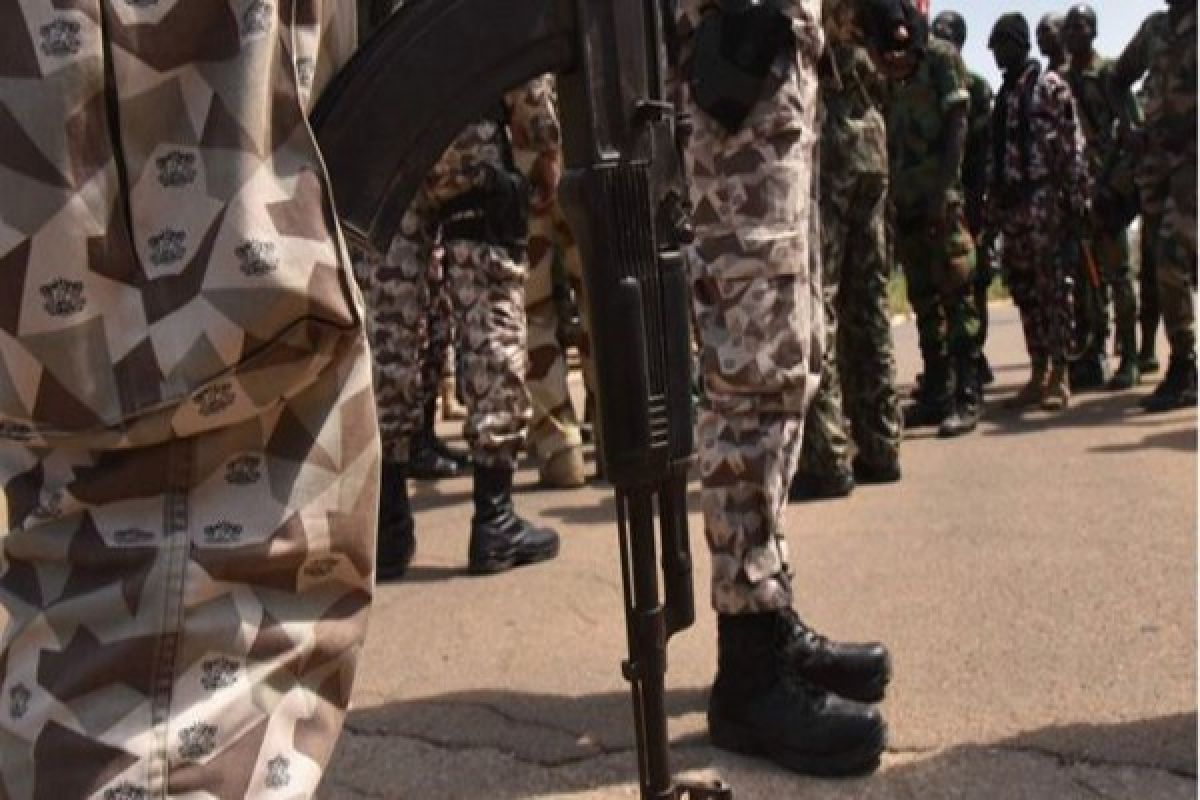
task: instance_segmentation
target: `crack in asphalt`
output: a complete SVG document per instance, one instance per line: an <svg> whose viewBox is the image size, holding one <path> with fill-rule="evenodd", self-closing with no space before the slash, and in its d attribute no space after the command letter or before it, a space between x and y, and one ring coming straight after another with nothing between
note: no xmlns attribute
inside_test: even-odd
<svg viewBox="0 0 1200 800"><path fill-rule="evenodd" d="M1188 780L1196 780L1197 776L1195 772L1180 768L1165 765L1134 761L1119 761L1073 753L1062 753L1051 749L1031 746L990 746L989 749L1001 752L1007 752L1038 756L1055 760L1062 767L1086 766L1104 769L1137 769L1160 772Z"/></svg>

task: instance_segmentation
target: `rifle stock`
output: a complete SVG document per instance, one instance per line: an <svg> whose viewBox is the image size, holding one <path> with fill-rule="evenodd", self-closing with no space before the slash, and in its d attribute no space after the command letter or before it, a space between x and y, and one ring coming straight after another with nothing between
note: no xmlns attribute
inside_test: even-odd
<svg viewBox="0 0 1200 800"><path fill-rule="evenodd" d="M686 276L680 247L688 235L677 136L679 120L664 95L664 25L671 19L656 0L411 0L373 35L320 100L312 115L345 229L361 245L383 253L425 175L461 128L483 115L503 92L547 71L559 72L566 172L561 193L584 257L585 307L591 323L597 379L599 437L609 477L615 487L629 654L622 671L631 682L642 800L731 800L732 792L722 784L676 783L670 773L665 702L666 641L691 624L695 617L686 510L686 481L693 450L690 404L690 351ZM661 541L663 596L660 601L656 551Z"/></svg>

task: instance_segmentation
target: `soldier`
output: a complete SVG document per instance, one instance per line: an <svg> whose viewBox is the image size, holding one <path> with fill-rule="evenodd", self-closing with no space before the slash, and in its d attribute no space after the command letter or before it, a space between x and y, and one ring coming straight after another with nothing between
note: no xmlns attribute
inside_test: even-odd
<svg viewBox="0 0 1200 800"><path fill-rule="evenodd" d="M788 486L799 457L806 410L820 378L822 338L816 162L818 91L815 66L823 48L820 0L799 0L741 8L711 8L705 0L684 0L679 5L683 107L695 120L686 155L696 235L688 261L704 391L696 426L706 534L712 554L713 604L718 616L718 667L708 706L709 731L715 746L767 757L789 769L807 773L853 773L876 767L887 733L879 711L860 702L880 699L890 668L883 645L842 645L815 634L795 613L783 520ZM737 75L747 79L743 91L734 91Z"/></svg>
<svg viewBox="0 0 1200 800"><path fill-rule="evenodd" d="M1033 369L1030 381L1006 404L1017 409L1036 404L1048 410L1062 410L1069 402L1069 389L1066 378L1066 356L1071 318L1070 293L1064 244L1077 236L1087 212L1088 185L1083 141L1069 87L1057 72L1042 69L1036 60L1029 58L1030 40L1028 24L1023 16L1014 12L998 18L988 44L1004 76L993 114L993 154L988 202L989 239L998 232L1003 235L1002 268L1020 314Z"/></svg>
<svg viewBox="0 0 1200 800"><path fill-rule="evenodd" d="M961 173L970 98L965 67L953 45L929 36L923 19L905 56L886 65L889 86L887 108L891 194L895 217L895 253L905 272L909 302L916 314L919 342L924 367L916 402L905 409L904 423L908 427L938 425L938 436L954 437L976 429L982 404L978 374L980 321L972 290L976 250L964 216Z"/></svg>
<svg viewBox="0 0 1200 800"><path fill-rule="evenodd" d="M529 272L525 287L529 350L529 370L525 378L532 402L533 416L529 427L528 448L538 463L541 485L552 488L577 488L586 483L581 428L569 391L566 352L559 335L565 324L557 296L565 287L568 269L574 273L573 278L582 279L579 255L572 242L556 194L532 197L529 242ZM553 144L551 149L544 151L514 134L513 151L516 164L524 175L547 169L561 170L561 136L557 130L538 132L538 140ZM553 77L546 79L553 87Z"/></svg>
<svg viewBox="0 0 1200 800"><path fill-rule="evenodd" d="M334 744L350 694L372 589L372 541L378 487L379 445L362 317L322 161L305 118L313 99L355 46L354 8L342 3L311 4L302 22L263 3L186 3L165 14L163 4L50 4L40 0L3 3L0 73L0 105L6 120L3 219L4 324L0 326L0 471L7 511L0 561L0 617L5 621L0 654L0 796L11 799L313 796Z"/></svg>
<svg viewBox="0 0 1200 800"><path fill-rule="evenodd" d="M484 575L552 558L558 553L559 538L553 531L534 527L515 513L511 495L516 459L530 414L524 378L527 367L524 300L527 187L508 163L507 123L549 151L555 144L539 137L558 130L548 82L541 78L507 96L494 117L469 125L434 166L407 212L382 264L360 256L355 266L367 299L384 454L377 561L379 579L399 578L407 568L415 547L414 526L403 469L414 433L419 429L425 396L420 370L424 286L435 241L441 236L447 285L453 304L469 416L465 431L474 464L474 508L468 551L468 572ZM555 192L557 173L548 165L534 173L540 192Z"/></svg>
<svg viewBox="0 0 1200 800"><path fill-rule="evenodd" d="M981 386L993 383L994 377L984 351L987 338L989 321L988 294L994 276L991 255L978 250L984 228L987 167L990 149L990 135L993 92L986 79L974 71L967 69L967 87L970 98L968 114L968 127L963 159L962 178L964 197L964 212L968 228L977 245L977 252L981 260L977 265L974 286L974 298L980 321L979 345L980 357L978 370ZM952 11L944 11L935 18L932 27L933 35L952 44L961 56L967 37L967 26L961 15Z"/></svg>
<svg viewBox="0 0 1200 800"><path fill-rule="evenodd" d="M1145 74L1145 154L1141 162L1142 200L1147 215L1156 217L1156 226L1144 229L1143 235L1152 237L1160 307L1170 348L1170 358L1164 379L1142 405L1147 411L1158 412L1197 404L1195 296L1197 268L1196 215L1197 16L1195 0L1167 0L1168 9L1151 15L1123 51L1112 71L1110 92L1118 98ZM1122 119L1130 127L1135 121Z"/></svg>
<svg viewBox="0 0 1200 800"><path fill-rule="evenodd" d="M1105 295L1111 294L1114 314L1116 339L1121 355L1119 365L1106 386L1111 390L1130 389L1138 381L1137 304L1127 227L1137 209L1133 154L1118 141L1118 115L1112 102L1125 104L1128 118L1137 119L1140 113L1131 91L1110 102L1108 88L1113 62L1098 55L1092 46L1097 32L1095 11L1081 2L1068 10L1061 37L1070 56L1069 68L1065 72L1079 115L1079 119L1087 144L1087 157L1094 195L1090 231ZM1105 301L1098 318L1091 351L1084 354L1072 369L1075 387L1082 389L1103 385L1105 344L1110 326Z"/></svg>
<svg viewBox="0 0 1200 800"><path fill-rule="evenodd" d="M1065 19L1064 15L1059 12L1048 12L1040 19L1036 31L1036 38L1039 51L1047 60L1047 71L1061 72L1066 66L1066 51L1061 38L1062 29Z"/></svg>
<svg viewBox="0 0 1200 800"><path fill-rule="evenodd" d="M821 210L823 286L826 326L826 346L820 387L806 418L800 466L788 499L843 496L853 489L855 482L876 483L900 479L899 453L901 424L895 381L895 362L887 297L892 262L887 237L887 133L882 111L883 84L863 44L851 4L839 4L826 9L827 58L834 68L821 81L824 115L821 150ZM848 455L847 416L856 451L851 472Z"/></svg>

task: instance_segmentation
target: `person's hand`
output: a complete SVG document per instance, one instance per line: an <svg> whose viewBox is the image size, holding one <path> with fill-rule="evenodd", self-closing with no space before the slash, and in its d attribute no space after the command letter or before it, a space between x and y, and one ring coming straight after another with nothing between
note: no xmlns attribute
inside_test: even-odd
<svg viewBox="0 0 1200 800"><path fill-rule="evenodd" d="M533 190L531 195L530 204L534 213L543 213L551 208L556 198L558 186L562 176L562 163L561 154L557 151L541 153L535 161L531 170L530 178Z"/></svg>

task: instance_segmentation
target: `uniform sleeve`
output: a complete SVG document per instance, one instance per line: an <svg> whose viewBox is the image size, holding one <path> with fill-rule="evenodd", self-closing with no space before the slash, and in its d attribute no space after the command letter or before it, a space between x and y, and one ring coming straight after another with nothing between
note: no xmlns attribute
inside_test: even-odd
<svg viewBox="0 0 1200 800"><path fill-rule="evenodd" d="M1147 71L1149 64L1149 47L1152 36L1152 30L1155 14L1146 20L1115 62L1109 80L1108 90L1115 100L1114 107L1120 108L1124 107L1118 98L1131 91L1132 87Z"/></svg>
<svg viewBox="0 0 1200 800"><path fill-rule="evenodd" d="M958 107L966 109L970 102L966 69L960 57L956 54L945 54L944 57L935 57L933 74L935 85L943 111L948 112Z"/></svg>
<svg viewBox="0 0 1200 800"><path fill-rule="evenodd" d="M559 151L561 147L561 129L556 106L556 93L554 76L547 74L534 79L523 86L509 92L505 98L509 113L510 133L514 150L537 154Z"/></svg>

